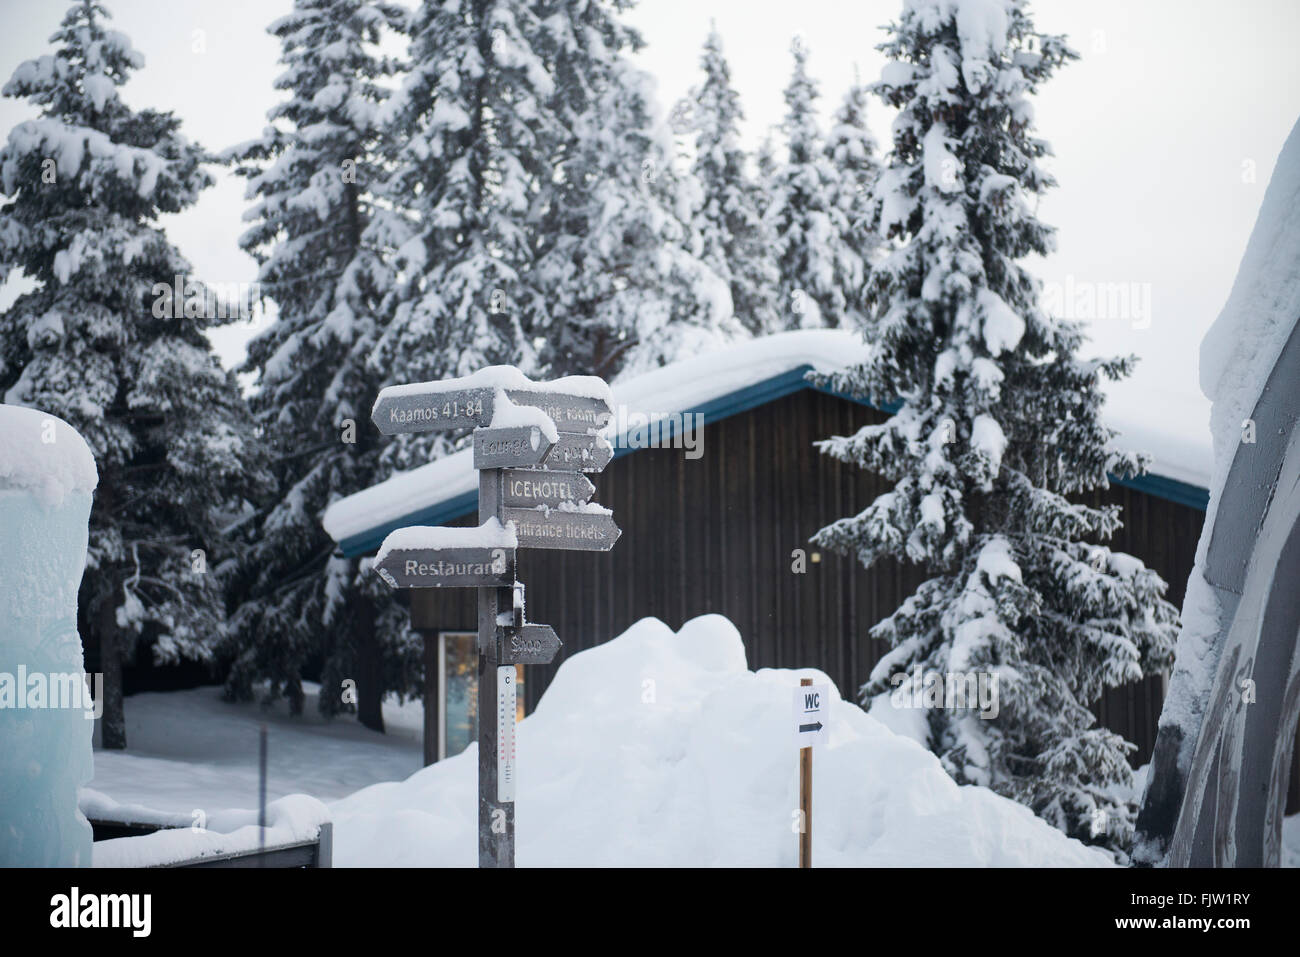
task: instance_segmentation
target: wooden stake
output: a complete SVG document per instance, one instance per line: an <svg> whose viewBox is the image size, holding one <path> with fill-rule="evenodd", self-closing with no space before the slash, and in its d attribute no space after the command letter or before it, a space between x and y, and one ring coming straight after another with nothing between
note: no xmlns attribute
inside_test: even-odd
<svg viewBox="0 0 1300 957"><path fill-rule="evenodd" d="M801 829L799 837L799 868L812 868L812 747L800 748L799 758ZM812 678L803 678L800 682L801 687L813 685Z"/></svg>

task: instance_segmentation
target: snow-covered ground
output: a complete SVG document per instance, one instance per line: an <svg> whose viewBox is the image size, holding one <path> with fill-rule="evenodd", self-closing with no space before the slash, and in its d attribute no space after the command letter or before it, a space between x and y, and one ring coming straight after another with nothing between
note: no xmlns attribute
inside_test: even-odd
<svg viewBox="0 0 1300 957"><path fill-rule="evenodd" d="M655 619L645 619L617 639L568 659L540 704L519 728L518 862L522 865L793 865L796 851L797 763L791 728L791 690L802 675L830 683L819 671L749 671L740 635L726 619L706 615L675 633ZM117 801L184 813L256 805L257 724L269 725L269 799L299 790L332 803L336 865L473 865L476 861L476 749L413 774L420 764L419 703L386 710L391 734L378 737L349 719L322 722L310 701L303 719L220 701L216 689L133 696L128 702L130 752L98 752L92 788ZM889 731L849 702L835 701L828 744L814 759L814 852L817 865L1106 865L1106 856L1067 839L1021 807L980 788L959 788L922 747Z"/></svg>
<svg viewBox="0 0 1300 957"><path fill-rule="evenodd" d="M794 866L797 764L791 729L791 691L802 676L832 684L817 670L748 670L740 635L726 618L704 615L675 632L655 619L644 619L615 640L567 659L537 709L519 726L517 862L527 865ZM300 791L325 801L335 824L335 866L472 866L476 861L476 749L421 770L420 703L386 705L387 736L375 735L349 718L323 721L310 696L304 717L222 702L214 687L188 691L134 696L127 701L130 752L97 752L93 788L111 799L189 816L199 808L209 817L227 808L253 808L257 793L257 727L269 725L269 801ZM814 755L814 863L818 866L1107 866L1107 856L1065 837L1021 807L982 788L958 787L923 748L836 695L828 741ZM1300 863L1300 816L1286 821L1286 863Z"/></svg>
<svg viewBox="0 0 1300 957"><path fill-rule="evenodd" d="M255 809L258 799L258 728L264 722L268 727L268 802L293 793L305 793L328 802L377 782L404 779L422 766L422 703L385 702L386 735L371 732L348 715L328 722L316 710L317 685L305 684L307 695L303 716L290 718L284 701L268 710L255 703L233 704L222 701L220 688L208 687L182 691L133 695L125 700L128 751L94 750L94 776L88 787L120 802L190 816L193 810Z"/></svg>

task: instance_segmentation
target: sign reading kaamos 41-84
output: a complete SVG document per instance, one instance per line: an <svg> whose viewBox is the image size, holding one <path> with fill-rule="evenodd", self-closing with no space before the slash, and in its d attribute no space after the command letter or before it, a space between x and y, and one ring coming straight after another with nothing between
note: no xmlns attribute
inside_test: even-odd
<svg viewBox="0 0 1300 957"><path fill-rule="evenodd" d="M590 429L599 429L611 419L613 410L607 398L607 388L601 380L583 376L567 377L542 383L533 382L512 367L491 367L463 378L388 387L381 391L372 410L372 420L384 435L477 428L492 425L497 395L502 394L514 404L541 409L561 432L585 433Z"/></svg>
<svg viewBox="0 0 1300 957"><path fill-rule="evenodd" d="M491 419L495 390L486 388L461 390L421 390L420 385L391 387L381 392L372 411L372 420L385 435L462 429L488 425Z"/></svg>

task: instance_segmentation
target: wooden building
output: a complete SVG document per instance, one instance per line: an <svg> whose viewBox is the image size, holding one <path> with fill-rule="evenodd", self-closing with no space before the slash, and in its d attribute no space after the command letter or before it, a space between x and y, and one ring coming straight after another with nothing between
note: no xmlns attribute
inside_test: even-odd
<svg viewBox="0 0 1300 957"><path fill-rule="evenodd" d="M610 553L520 550L519 579L526 584L527 618L553 626L565 647L552 665L525 668L523 706L531 711L566 656L612 638L642 617L655 616L675 629L697 615L716 613L729 617L745 640L750 667L819 667L852 700L887 646L868 637L871 626L894 610L923 580L920 569L888 563L866 570L852 558L813 549L808 538L832 520L858 512L888 487L881 478L819 454L812 443L884 419L884 411L815 387L804 377L809 370L829 371L859 358L863 346L855 336L834 330L782 334L676 364L614 386L617 414L611 430L617 458L594 480L597 501L611 509L623 535ZM1169 583L1168 599L1180 607L1205 514L1209 440L1202 447L1166 445L1150 476L1118 483L1096 499L1123 505L1124 526L1111 544L1142 559ZM396 477L333 506L324 522L346 555L372 553L390 530L408 525L476 524L477 481L467 451ZM474 739L472 710L476 609L473 589L421 589L408 591L413 625L426 637L426 692L426 761L455 752ZM1111 691L1097 707L1100 720L1138 745L1135 763L1150 757L1162 700L1162 678ZM642 448L639 413L655 412L688 435L674 434L660 447Z"/></svg>

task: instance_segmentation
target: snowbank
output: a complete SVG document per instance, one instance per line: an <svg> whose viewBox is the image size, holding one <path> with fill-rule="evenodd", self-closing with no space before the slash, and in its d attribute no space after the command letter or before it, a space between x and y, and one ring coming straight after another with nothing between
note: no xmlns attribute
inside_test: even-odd
<svg viewBox="0 0 1300 957"><path fill-rule="evenodd" d="M70 492L92 492L97 484L97 469L90 450L81 436L63 420L36 409L0 403L0 491L16 489L33 492L43 505L58 506Z"/></svg>
<svg viewBox="0 0 1300 957"><path fill-rule="evenodd" d="M795 866L796 860L797 756L791 726L791 691L803 676L834 686L820 671L748 670L742 639L730 621L714 614L689 621L677 634L657 619L644 619L614 640L566 659L534 713L520 724L518 737L517 863L521 866ZM815 866L1107 866L1110 858L1062 835L1023 807L983 789L956 785L930 753L841 699L835 691L827 746L815 752L813 831ZM397 783L377 784L333 803L335 866L474 866L477 861L477 745Z"/></svg>

